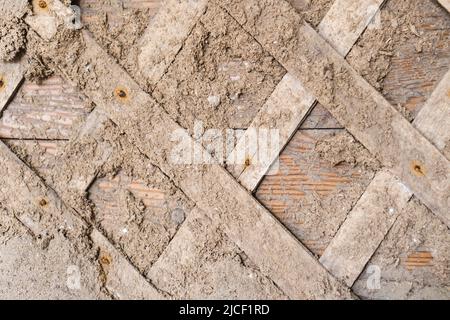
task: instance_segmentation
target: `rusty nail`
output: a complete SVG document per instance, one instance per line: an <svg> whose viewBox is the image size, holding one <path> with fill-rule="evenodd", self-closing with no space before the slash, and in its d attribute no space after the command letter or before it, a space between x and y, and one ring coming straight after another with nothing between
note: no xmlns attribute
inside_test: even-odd
<svg viewBox="0 0 450 320"><path fill-rule="evenodd" d="M38 5L41 9L46 9L47 7L47 2L43 0L39 0Z"/></svg>

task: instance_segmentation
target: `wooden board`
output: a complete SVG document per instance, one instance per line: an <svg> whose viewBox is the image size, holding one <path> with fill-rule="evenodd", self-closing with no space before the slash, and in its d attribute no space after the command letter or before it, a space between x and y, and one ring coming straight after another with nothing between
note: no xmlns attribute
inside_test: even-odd
<svg viewBox="0 0 450 320"><path fill-rule="evenodd" d="M390 168L415 194L427 206L449 226L450 218L448 210L448 199L450 195L450 189L442 190L442 181L449 180L450 164L440 152L425 139L371 86L335 51L308 25L294 27L301 23L301 19L287 3L281 1L276 4L283 7L283 14L276 16L268 8L264 10L268 13L257 17L258 22L252 23L241 17L246 8L232 5L225 5L226 9L270 52L278 59L288 71L293 73L344 126L386 166ZM283 22L286 30L292 29L292 36L295 40L294 44L282 45L275 39L282 41L284 36L268 22L275 19ZM335 72L339 70L336 78L324 78L324 68L328 65ZM250 0L243 3L250 6L254 2ZM373 122L366 125L366 117ZM262 35L272 34L268 39ZM386 124L386 118L392 119Z"/></svg>
<svg viewBox="0 0 450 320"><path fill-rule="evenodd" d="M0 176L2 180L1 187L13 190L15 194L13 207L10 208L11 212L15 212L14 206L18 203L30 211L19 212L17 217L38 240L45 241L46 237L55 238L62 238L63 242L69 242L68 246L80 246L81 241L86 241L83 232L88 229L86 222L71 208L64 203L53 190L49 189L38 176L12 153L7 146L0 142L0 153L2 161ZM133 268L120 254L113 250L111 245L94 227L92 240L95 246L106 248L114 256L114 263L108 267L112 268L110 276L112 280L105 282L108 289L122 298L134 298L138 295L146 298L159 299L163 296L137 272ZM91 273L97 273L97 266L89 259L83 267ZM38 222L33 221L28 215L38 211L41 218ZM135 281L133 286L129 286L128 280ZM7 207L11 204L7 200L3 205ZM48 227L43 226L44 220ZM100 276L95 280L100 282ZM64 232L63 238L60 233Z"/></svg>
<svg viewBox="0 0 450 320"><path fill-rule="evenodd" d="M255 194L256 198L300 240L311 252L320 257L342 222L335 218L340 208L333 210L322 208L318 217L319 227L309 219L309 215L319 213L310 211L314 209L310 202L312 197L321 202L329 201L333 197L344 197L349 206L358 200L365 188L370 182L373 176L360 166L354 166L344 163L337 166L321 159L315 148L316 144L337 134L342 134L345 130L301 130L296 133L286 148L280 155L280 167L277 174L265 176ZM355 192L355 185L361 185L360 193Z"/></svg>
<svg viewBox="0 0 450 320"><path fill-rule="evenodd" d="M450 130L449 126L450 112L450 70L449 70L419 113L414 122L414 126L432 142L435 144L438 149L442 151L447 158L450 159Z"/></svg>
<svg viewBox="0 0 450 320"><path fill-rule="evenodd" d="M335 50L345 57L363 32L379 10L380 6L386 0L362 0L358 1L350 0L336 0L333 4L326 16L319 25L318 30L321 36L328 41Z"/></svg>

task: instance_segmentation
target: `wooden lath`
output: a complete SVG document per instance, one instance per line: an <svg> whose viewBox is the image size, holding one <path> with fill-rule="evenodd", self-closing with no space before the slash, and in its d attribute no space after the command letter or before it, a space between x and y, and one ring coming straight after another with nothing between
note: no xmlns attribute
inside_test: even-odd
<svg viewBox="0 0 450 320"><path fill-rule="evenodd" d="M372 203L369 220L374 223L393 209L399 213L412 194L396 176L403 180L417 196L448 224L448 176L440 177L431 170L435 164L450 173L448 160L415 129L421 132L444 153L442 146L448 139L446 127L448 120L447 106L448 73L414 124L415 128L408 123L341 58L346 55L372 18L383 1L362 1L357 4L348 0L337 0L319 28L320 34L301 23L288 5L280 0L279 5L287 10L279 18L291 18L298 23L294 25L295 31L306 40L301 44L306 48L293 47L296 57L308 62L300 67L283 48L276 48L273 44L261 42L289 71L252 125L256 129L263 124L262 118L282 105L293 114L290 120L277 122L275 127L281 129L282 145L286 144L313 104L315 96L371 151L379 156L389 170L380 172L356 206L321 260L330 273L351 286L386 234L396 217L389 216L381 227L375 228L376 236L358 261L352 261L345 253L361 249L347 240L369 222L361 209ZM291 298L351 297L345 286L341 286L278 221L243 189L219 165L181 168L169 164L161 154L167 155L173 146L164 133L180 129L164 112L135 82L134 75L128 76L85 32L84 37L94 55L83 53L80 58L97 65L100 73L99 81L102 90L85 92L98 104L104 121L113 120L137 148L164 172L215 221L220 224L227 234ZM329 60L335 70L345 70L358 92L373 98L372 102L383 113L378 120L385 120L384 116L388 114L393 124L369 130L349 122L348 116L353 106L346 102L345 90L341 91L333 79L324 81L322 86L337 87L337 104L343 108L336 107L336 101L329 97L316 82L321 74L318 63L309 60L308 50L316 51L318 60ZM204 8L202 3L182 25L183 32L176 36L175 46L168 49L169 58L155 72L154 83L171 63ZM144 289L133 292L124 281L112 289L121 296L138 297L160 297L159 293L134 269L131 273ZM233 173L248 190L253 191L269 168L251 166L234 168ZM415 149L404 147L405 154L414 154L414 159L401 159L400 164L391 164L391 155L398 150L382 150L377 137L386 127L393 132L389 137L394 146L413 145ZM86 189L109 156L97 158L97 167L92 171L73 172L75 177L79 175L69 192L82 192ZM270 25L249 26L241 21L239 11L230 0L218 2L259 41L259 27L277 36L277 30L270 30ZM132 267L122 252L117 251L97 229L92 237L127 266ZM387 188L395 208L385 208L372 199L379 191ZM118 86L129 89L132 94L124 109L123 103L112 98ZM94 113L81 131L88 136L94 135L98 114ZM342 15L343 9L355 6L355 13L350 21ZM160 125L149 132L141 124L155 119ZM431 106L439 104L439 116L431 119ZM332 287L328 293L317 284L323 281L330 282ZM65 169L74 170L74 159L65 159ZM372 105L363 106L356 116L362 118ZM73 72L69 68L60 70L70 79ZM287 263L292 273L280 274L279 270L286 268ZM2 147L2 155L13 159L11 153ZM432 135L437 122L440 139ZM110 61L106 71L98 61ZM309 270L314 276L305 277L304 270ZM236 3L252 3L254 0L243 0ZM158 137L158 141L148 141L150 137ZM6 96L5 106L13 92ZM432 204L437 194L438 204ZM57 191L64 192L62 187L56 187ZM350 22L358 28L349 28ZM146 32L152 33L152 25ZM121 79L117 83L110 79ZM76 145L78 138L71 142ZM340 53L334 51L329 44Z"/></svg>

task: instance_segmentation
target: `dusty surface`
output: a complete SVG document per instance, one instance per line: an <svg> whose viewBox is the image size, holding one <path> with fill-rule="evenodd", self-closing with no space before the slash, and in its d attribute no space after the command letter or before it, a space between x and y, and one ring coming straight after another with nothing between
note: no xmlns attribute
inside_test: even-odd
<svg viewBox="0 0 450 320"><path fill-rule="evenodd" d="M435 1L430 0L417 2L413 0L397 1L389 0L383 8L376 27L368 29L353 48L347 58L351 65L372 85L385 95L402 114L409 120L413 119L427 98L411 91L410 86L420 80L423 85L432 89L448 69L448 63L450 62L449 47L450 34L448 30L450 23L449 14ZM392 67L398 67L399 63L404 67L404 73L391 73ZM439 72L429 72L427 65L431 65ZM425 88L420 93L429 95L430 91ZM401 87L397 88L394 83L400 83ZM405 97L410 97L406 101Z"/></svg>
<svg viewBox="0 0 450 320"><path fill-rule="evenodd" d="M93 34L96 40L115 58L117 62L129 72L133 74L137 73L137 66L135 60L139 52L139 48L137 45L150 20L150 14L149 10L130 9L128 10L123 10L119 20L109 20L110 16L106 13L102 12L95 16L95 19L91 19L85 22L87 27Z"/></svg>
<svg viewBox="0 0 450 320"><path fill-rule="evenodd" d="M362 145L355 141L349 133L344 130L336 132L324 130L317 134L298 133L283 153L280 160L280 174L273 176L266 176L255 196L263 203L316 255L320 256L365 190L378 169L379 165Z"/></svg>
<svg viewBox="0 0 450 320"><path fill-rule="evenodd" d="M183 127L192 130L196 121L202 121L205 129L247 128L264 102L273 91L276 85L285 73L284 69L269 55L263 50L261 46L239 27L237 23L222 10L216 6L210 5L207 11L195 27L178 56L156 88L154 94L157 100L173 119Z"/></svg>
<svg viewBox="0 0 450 320"><path fill-rule="evenodd" d="M356 293L365 298L380 299L387 297L391 299L449 299L450 267L450 236L448 228L430 214L429 210L414 198L404 210L371 260L368 265L378 266L381 270L380 288L374 289L367 289L367 280L370 275L366 270L355 284L354 289Z"/></svg>
<svg viewBox="0 0 450 320"><path fill-rule="evenodd" d="M115 21L108 13L86 23L88 30L109 56L78 31L60 30L50 43L45 44L31 31L27 38L28 79L35 81L48 77L52 73L63 74L97 103L97 107L113 119L91 126L82 119L68 124L65 139L56 145L42 141L8 141L9 147L56 191L65 203L46 214L47 201L29 202L31 191L48 194L45 185L32 178L34 173L20 169L12 170L11 159L1 159L0 220L0 296L40 298L121 298L120 294L108 291L106 284L115 281L111 265L111 256L100 249L90 235L93 228L105 236L115 255L136 268L134 276L145 282L149 280L168 298L226 298L269 299L338 297L348 299L349 293L320 267L316 259L336 233L380 166L364 147L345 131L316 140L298 163L301 169L292 173L293 180L269 194L300 195L284 211L284 216L276 213L280 200L271 210L315 254L314 258L218 166L177 166L170 162L170 152L176 144L168 138L168 133L181 127L193 130L194 120L201 120L205 128L247 128L287 71L239 25L242 17L235 19L212 3L197 23L154 91L142 80L135 84L127 75L141 79L142 75L136 63L139 41L153 13L143 9L121 11L121 18ZM448 229L415 199L397 221L370 263L382 266L382 289L375 292L363 288L364 274L354 287L355 292L366 298L402 297L413 298L448 297L448 242ZM317 77L315 88L323 101L340 111L334 96L338 90L347 90L356 103L365 102L363 93L354 88L346 73L331 63L319 65L309 77ZM353 49L350 60L379 89L390 65L389 55L381 52L391 47L383 47L384 36L375 36L358 44L362 48L379 48L371 54L369 69L365 69L363 53ZM402 2L401 8L390 7L389 22L397 9L402 13L398 28L383 30L394 34L393 42L420 38L420 32L410 25L419 12L409 14L410 2ZM332 0L314 1L290 1L305 20L316 27L332 3ZM281 38L272 38L270 30L261 37L265 49L286 45L277 58L289 56L297 49L295 40L290 44L294 30L286 27ZM26 34L18 33L11 40L6 37L5 56L16 56L24 47ZM403 271L402 256L409 267L418 253L431 253L433 266ZM392 120L392 112L376 116L369 114L356 125L370 131L382 122ZM71 290L67 284L70 266L78 266L83 276L81 289ZM255 23L265 8L250 7L245 23ZM431 50L433 38L416 44L417 52ZM73 229L65 230L68 216L78 221ZM295 178L303 181L302 187L290 194ZM384 131L378 142L393 137L389 127ZM367 103L367 108L376 113L376 105ZM82 101L93 108L91 101L83 96ZM294 18L289 23L300 26L300 20ZM290 162L289 147L283 156ZM399 106L403 114L409 118L406 108ZM354 115L345 118L346 125L353 120ZM151 93L160 105L144 92ZM318 165L331 171L316 169ZM36 102L28 96L30 105ZM35 263L39 268L28 268Z"/></svg>
<svg viewBox="0 0 450 320"><path fill-rule="evenodd" d="M11 19L7 19L3 18L0 21L0 60L6 61L10 61L14 60L19 53L25 48L26 43L27 25L20 19L16 17L12 17Z"/></svg>
<svg viewBox="0 0 450 320"><path fill-rule="evenodd" d="M1 175L2 179L0 197L1 211L0 220L1 230L0 280L2 284L0 293L3 298L28 298L32 299L43 298L103 298L107 297L102 289L99 276L100 272L96 258L98 253L88 237L88 227L74 215L73 211L57 201L54 196L28 168L24 168L19 162L11 162L11 158L3 153L1 161Z"/></svg>
<svg viewBox="0 0 450 320"><path fill-rule="evenodd" d="M287 0L299 13L303 15L304 20L312 25L312 26L317 27L324 17L332 5L334 1L332 0Z"/></svg>
<svg viewBox="0 0 450 320"><path fill-rule="evenodd" d="M287 299L286 295L268 278L264 276L255 264L210 220L203 214L196 212L189 218L161 258L150 271L148 275L157 285L177 298L186 299L198 298L203 299Z"/></svg>

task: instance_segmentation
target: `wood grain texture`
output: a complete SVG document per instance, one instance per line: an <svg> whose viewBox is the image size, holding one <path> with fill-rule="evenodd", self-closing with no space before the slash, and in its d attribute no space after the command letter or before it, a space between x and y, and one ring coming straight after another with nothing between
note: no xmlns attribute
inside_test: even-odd
<svg viewBox="0 0 450 320"><path fill-rule="evenodd" d="M37 239L54 238L63 238L62 244L67 243L68 247L80 245L84 238L83 231L89 229L86 224L73 209L68 207L53 190L49 189L37 175L9 150L7 146L0 142L0 153L2 161L1 172L2 188L9 188L15 191L14 205L10 209L13 213L18 203L31 211L19 212L17 217ZM112 266L114 274L113 286L107 282L108 288L115 294L125 299L130 298L135 298L139 287L134 284L143 286L144 278L136 273L128 262L115 251L114 256L120 263L120 268L116 269ZM80 257L79 263L83 263L84 271L90 273L84 275L84 281L94 279L100 283L100 276L97 272L97 266L87 257ZM112 246L99 233L94 226L92 239L94 246L106 247L110 252ZM145 297L157 299L162 297L157 290L148 283L145 283ZM45 217L36 222L29 218L28 214L36 212ZM94 283L83 283L86 288L96 288ZM131 279L135 281L131 287L127 281ZM11 203L7 202L1 204L7 208ZM65 236L60 236L63 231ZM45 220L46 226L42 225ZM64 254L61 259L65 258Z"/></svg>
<svg viewBox="0 0 450 320"><path fill-rule="evenodd" d="M276 13L270 12L270 8L263 9L266 13L256 17L257 21L250 23L242 18L245 8L239 7L242 3L235 5L226 5L226 9L270 52L312 92L317 96L319 101L370 151L411 189L420 200L448 225L450 225L450 214L448 210L448 203L450 196L450 187L441 187L445 181L449 181L450 162L432 145L370 85L327 43L308 25L293 27L292 24L300 24L301 19L287 3L278 1ZM292 37L288 44L283 44L284 35L279 32L280 28L292 29ZM332 66L336 77L323 77L327 66ZM281 23L276 29L267 22L275 19ZM244 4L251 6L254 0L248 0ZM275 39L281 42L274 45ZM386 118L392 120L386 123ZM265 37L270 33L272 37Z"/></svg>
<svg viewBox="0 0 450 320"><path fill-rule="evenodd" d="M287 74L277 86L272 94L262 108L244 135L238 142L235 148L228 157L227 164L234 164L231 171L235 178L249 191L254 191L264 175L268 170L278 156L280 150L284 147L298 127L302 120L307 114L314 102L314 98L306 92L301 83ZM270 130L274 130L276 137L267 136L267 141L259 134L261 130ZM245 161L250 161L249 165L245 165ZM268 149L262 148L263 143ZM255 133L254 137L250 136Z"/></svg>
<svg viewBox="0 0 450 320"><path fill-rule="evenodd" d="M412 195L410 191L399 181L387 171L380 171L371 183L366 191L353 209L346 220L321 257L320 261L331 273L351 287L358 277L367 263L382 241L396 219L406 205Z"/></svg>
<svg viewBox="0 0 450 320"><path fill-rule="evenodd" d="M414 126L440 150L441 150L448 159L450 159L450 130L449 126L450 118L450 69L439 84L414 121Z"/></svg>
<svg viewBox="0 0 450 320"><path fill-rule="evenodd" d="M342 222L334 219L340 208L322 208L322 203L334 197L344 197L349 203L356 202L374 177L361 166L353 166L345 163L335 166L320 157L315 148L316 144L344 131L345 130L301 130L295 134L290 142L280 155L280 167L276 174L265 176L255 194L256 198L274 214L311 252L320 257ZM317 216L317 222L311 221L309 216L313 215L314 206L310 202L311 198L316 199L320 202L320 212L314 212ZM359 192L354 189L356 185L362 185Z"/></svg>
<svg viewBox="0 0 450 320"><path fill-rule="evenodd" d="M91 104L87 100L74 86L67 83L60 77L54 76L39 84L35 84L25 81L16 96L3 113L0 123L0 137L11 139L53 139L57 140L68 139L72 134L76 123L80 123L85 120L92 108Z"/></svg>
<svg viewBox="0 0 450 320"><path fill-rule="evenodd" d="M411 21L414 26L420 33L420 37L409 41L405 40L395 43L388 72L382 83L382 93L390 103L394 106L400 105L408 110L414 118L420 111L435 89L437 85L448 71L450 64L450 14L431 1L428 3L423 3L422 6L427 9L420 13L421 17ZM416 44L424 42L423 46Z"/></svg>
<svg viewBox="0 0 450 320"><path fill-rule="evenodd" d="M241 165L232 167L232 173L247 190L254 191L271 166L278 157L279 152L271 152L264 161L254 160L256 151L247 154L248 142L253 131L263 127L280 130L278 151L281 151L286 145L307 114L314 106L315 98L303 86L301 82L296 79L294 75L288 74L283 79L251 125L248 132L240 140L230 157L236 159L238 154L245 155L245 161L250 161L250 165L241 160ZM337 48L339 53L345 57L378 10L383 0L368 0L355 2L351 0L337 0L319 26L319 32L333 47ZM276 124L270 118L277 113L280 118Z"/></svg>
<svg viewBox="0 0 450 320"><path fill-rule="evenodd" d="M94 41L88 33L84 32L84 38L88 50L80 52L79 61L89 61L95 68L101 90L86 90L86 94L119 125L120 129L127 133L128 138L163 171L174 180L181 189L213 218L220 223L230 238L238 244L248 255L257 264L288 294L294 298L332 297L337 298L351 297L349 292L332 278L297 240L292 236L228 174L222 167L217 165L195 167L177 166L166 160L177 143L171 140L170 133L180 129L161 108L145 93L138 86ZM117 84L110 79L120 79L120 85L134 94L125 102L110 94L116 90ZM63 72L70 77L73 71L70 67ZM330 285L327 289L319 287L324 281ZM124 114L122 103L126 103L128 112ZM150 127L141 127L147 123L153 123ZM281 267L289 272L280 272ZM221 195L218 202L217 194ZM287 267L286 261L291 261ZM256 232L255 227L261 229ZM273 245L279 242L279 246Z"/></svg>

